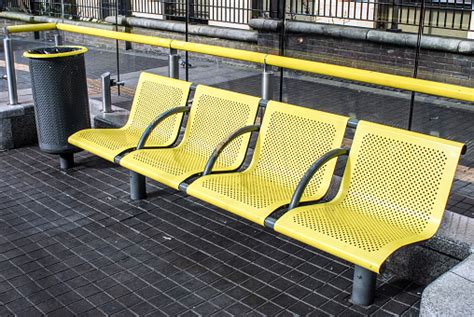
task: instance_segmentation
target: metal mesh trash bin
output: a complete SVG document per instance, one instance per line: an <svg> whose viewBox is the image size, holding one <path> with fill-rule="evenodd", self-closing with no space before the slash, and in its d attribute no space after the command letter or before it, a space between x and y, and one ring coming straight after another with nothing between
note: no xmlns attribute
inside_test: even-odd
<svg viewBox="0 0 474 317"><path fill-rule="evenodd" d="M68 137L79 130L90 127L90 121L86 75L85 68L84 54L88 48L77 46L61 46L32 49L24 53L24 57L29 58L29 62L39 146L42 151L60 155L60 167L65 170L74 164L73 153L80 150L66 142Z"/></svg>

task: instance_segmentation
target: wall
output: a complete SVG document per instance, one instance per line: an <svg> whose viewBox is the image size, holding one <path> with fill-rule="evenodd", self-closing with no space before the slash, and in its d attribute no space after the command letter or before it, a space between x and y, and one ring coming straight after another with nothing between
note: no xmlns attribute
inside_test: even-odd
<svg viewBox="0 0 474 317"><path fill-rule="evenodd" d="M299 58L381 72L407 76L412 76L414 67L415 49L411 47L389 44L383 44L366 41L302 33L291 33L286 36L286 48L285 55ZM472 87L474 87L474 56L429 49L421 49L418 78L426 79ZM260 32L258 40L259 51L267 51L278 54L279 42L279 35L272 32Z"/></svg>

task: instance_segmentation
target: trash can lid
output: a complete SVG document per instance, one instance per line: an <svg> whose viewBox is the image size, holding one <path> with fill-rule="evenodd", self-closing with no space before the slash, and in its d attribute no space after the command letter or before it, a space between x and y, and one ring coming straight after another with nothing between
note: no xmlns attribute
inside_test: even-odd
<svg viewBox="0 0 474 317"><path fill-rule="evenodd" d="M85 47L81 46L55 46L53 47L49 47L37 48L29 50L24 52L23 56L27 58L36 58L40 59L53 58L72 56L83 54L89 50Z"/></svg>

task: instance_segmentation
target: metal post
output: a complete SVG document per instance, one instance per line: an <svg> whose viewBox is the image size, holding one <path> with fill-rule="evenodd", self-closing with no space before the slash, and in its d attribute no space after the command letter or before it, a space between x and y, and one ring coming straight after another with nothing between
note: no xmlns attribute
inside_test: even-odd
<svg viewBox="0 0 474 317"><path fill-rule="evenodd" d="M115 41L116 53L116 63L117 77L117 81L120 82L120 64L119 45L119 41L117 40ZM116 4L115 11L115 31L118 32L118 19L119 5L119 1L116 0L115 3ZM121 92L120 90L120 86L118 86L117 89L117 93L120 97Z"/></svg>
<svg viewBox="0 0 474 317"><path fill-rule="evenodd" d="M179 79L179 55L177 54L177 50L173 49L170 49L168 71L169 77L172 78Z"/></svg>
<svg viewBox="0 0 474 317"><path fill-rule="evenodd" d="M16 79L15 66L13 49L11 40L8 36L4 38L4 45L5 63L7 79L8 86L9 102L10 105L17 105L18 103L17 84Z"/></svg>
<svg viewBox="0 0 474 317"><path fill-rule="evenodd" d="M425 1L427 0L422 0L421 5L421 10L419 20L417 39L415 54L413 78L417 78L418 74L419 61L421 48L421 42L424 30L425 10ZM412 131L413 121L414 109L415 97L416 93L412 90L411 94L409 114L408 123L408 130Z"/></svg>
<svg viewBox="0 0 474 317"><path fill-rule="evenodd" d="M61 0L61 18L63 23L64 23L65 13L65 5L64 0Z"/></svg>
<svg viewBox="0 0 474 317"><path fill-rule="evenodd" d="M72 153L64 153L59 155L60 157L60 169L64 170L72 168L74 165L74 154Z"/></svg>
<svg viewBox="0 0 474 317"><path fill-rule="evenodd" d="M135 172L130 171L130 198L133 200L138 200L145 199L147 195L146 194L146 180L144 176Z"/></svg>
<svg viewBox="0 0 474 317"><path fill-rule="evenodd" d="M185 42L188 42L189 38L189 33L190 13L190 7L189 0L186 0L185 15ZM189 81L189 53L187 50L185 53L185 80L188 81Z"/></svg>
<svg viewBox="0 0 474 317"><path fill-rule="evenodd" d="M114 111L112 111L111 92L111 74L110 72L106 72L101 75L102 91L102 107L103 113L110 113Z"/></svg>
<svg viewBox="0 0 474 317"><path fill-rule="evenodd" d="M358 305L367 306L371 305L374 302L376 285L376 280L377 274L373 272L361 267L356 265L354 271L352 298L351 298L353 303Z"/></svg>
<svg viewBox="0 0 474 317"><path fill-rule="evenodd" d="M262 76L262 89L261 94L263 99L268 100L274 99L273 98L273 71L269 70L269 66L266 64L264 64L264 68Z"/></svg>
<svg viewBox="0 0 474 317"><path fill-rule="evenodd" d="M279 55L281 56L285 56L286 34L286 0L279 0L278 12L278 16L280 20L281 18L282 24L280 34L280 40L279 38L280 44ZM279 101L283 101L284 78L284 68L280 67L280 82Z"/></svg>
<svg viewBox="0 0 474 317"><path fill-rule="evenodd" d="M54 36L54 40L55 46L60 46L64 43L62 43L62 38L60 34L59 33L55 33Z"/></svg>
<svg viewBox="0 0 474 317"><path fill-rule="evenodd" d="M399 16L399 0L392 0L392 10L391 25L389 30L393 32L399 32L401 31L398 26Z"/></svg>

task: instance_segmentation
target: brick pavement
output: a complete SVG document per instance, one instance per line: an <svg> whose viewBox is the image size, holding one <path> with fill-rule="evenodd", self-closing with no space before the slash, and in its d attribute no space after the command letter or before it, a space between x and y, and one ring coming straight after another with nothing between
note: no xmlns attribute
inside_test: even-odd
<svg viewBox="0 0 474 317"><path fill-rule="evenodd" d="M376 303L368 308L354 306L348 301L353 269L345 262L275 234L218 209L152 182L150 199L139 203L128 200L128 175L124 170L85 153L78 154L78 166L67 173L57 170L57 158L40 152L35 146L0 153L0 292L0 315L33 316L43 314L63 316L74 315L217 315L291 315L298 314L355 316L371 314L375 316L418 316L419 300L424 286L401 280L388 272L379 277ZM363 91L294 79L285 79L285 99L292 103L313 107L317 104L325 110L400 126L406 123L406 100L371 94ZM442 133L459 128L468 142L472 137L472 127L465 124L471 117L465 112L419 104L415 115L419 127ZM455 181L448 209L474 218L474 185L468 177ZM94 77L111 67L103 60L113 61L113 54L101 51L93 56L88 83L91 95L99 92L100 83ZM124 53L124 70L134 71L163 66L164 60ZM218 84L224 88L254 94L260 94L260 75ZM231 67L222 67L222 76L230 75ZM124 94L132 96L134 87L125 87ZM24 68L19 77L30 79Z"/></svg>
<svg viewBox="0 0 474 317"><path fill-rule="evenodd" d="M78 166L66 173L57 169L57 157L41 153L35 146L0 153L0 287L0 315L36 316L42 314L53 316L83 315L92 316L110 315L117 316L144 315L154 316L175 315L185 316L198 315L275 315L354 316L371 314L375 316L418 316L422 287L387 273L379 277L375 304L367 308L354 306L348 301L353 270L349 264L326 254L275 234L223 211L152 182L149 187L150 197L146 201L135 203L128 199L128 175L125 170L84 152L76 156Z"/></svg>

